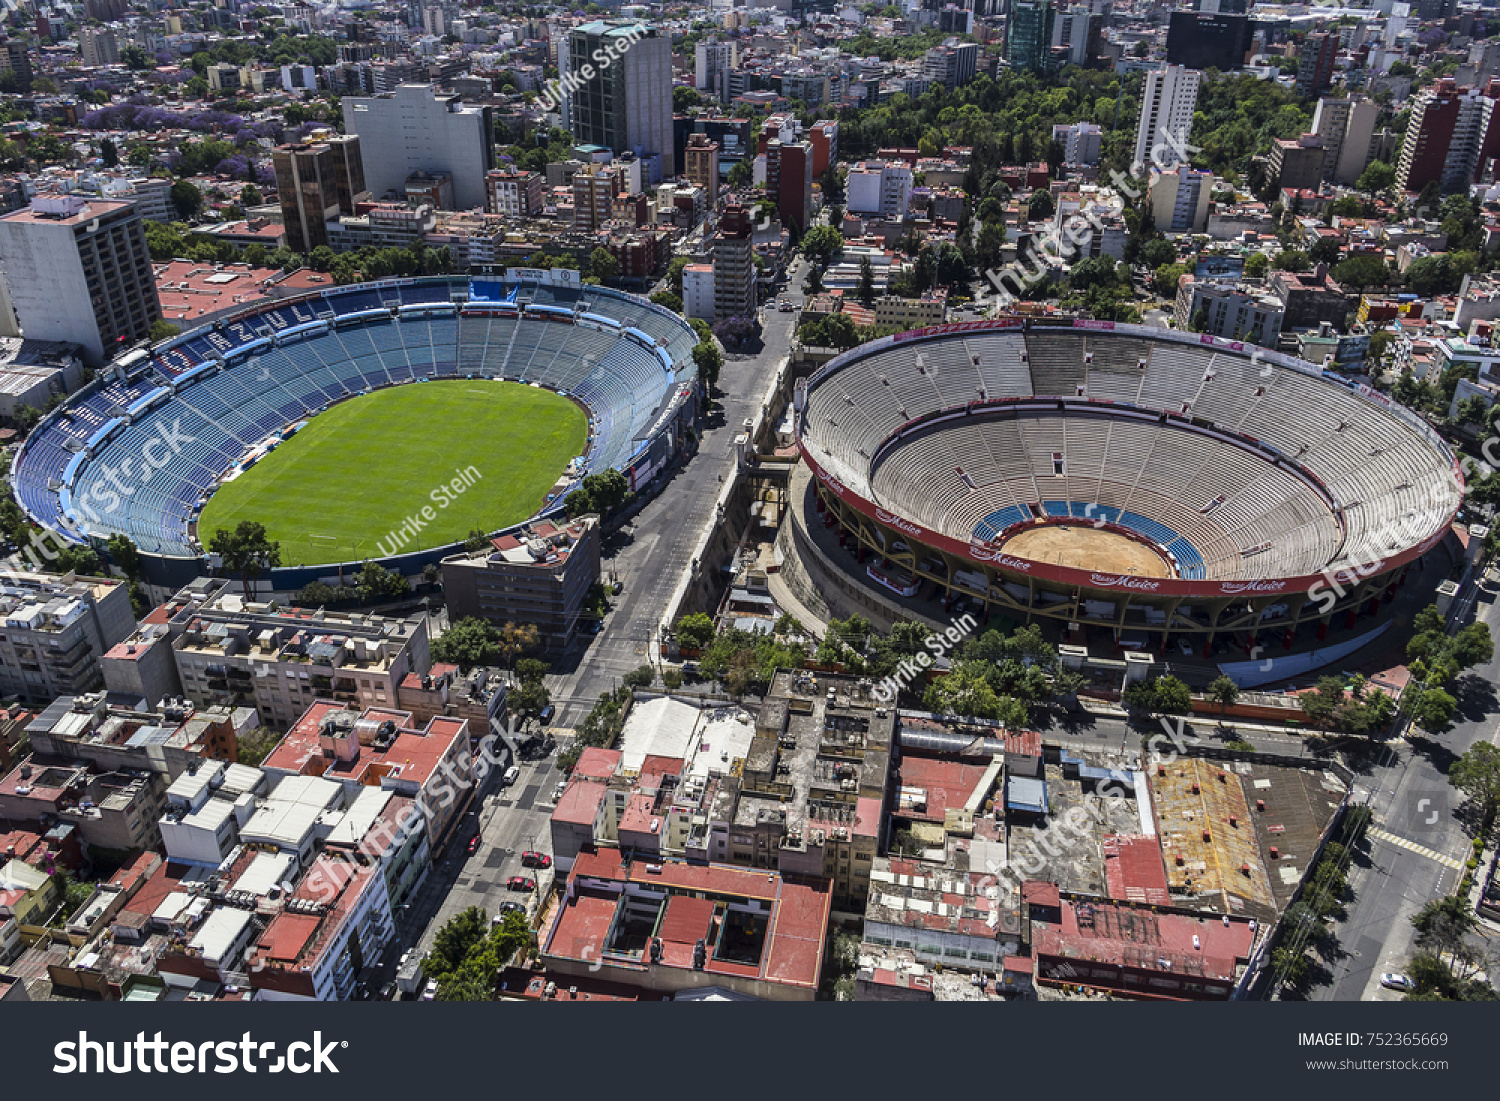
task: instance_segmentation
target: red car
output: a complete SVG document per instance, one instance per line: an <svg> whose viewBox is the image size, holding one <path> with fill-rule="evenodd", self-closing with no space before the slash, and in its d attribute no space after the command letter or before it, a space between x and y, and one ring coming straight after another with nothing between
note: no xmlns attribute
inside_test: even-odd
<svg viewBox="0 0 1500 1101"><path fill-rule="evenodd" d="M521 876L511 876L508 881L508 888L515 891L533 891L536 885L535 880L529 877Z"/></svg>
<svg viewBox="0 0 1500 1101"><path fill-rule="evenodd" d="M480 836L476 834L475 836L470 839L467 848L467 852L471 855L475 853L479 847L481 842Z"/></svg>
<svg viewBox="0 0 1500 1101"><path fill-rule="evenodd" d="M551 857L543 853L532 851L525 851L520 858L524 867L544 869L549 868L552 862Z"/></svg>

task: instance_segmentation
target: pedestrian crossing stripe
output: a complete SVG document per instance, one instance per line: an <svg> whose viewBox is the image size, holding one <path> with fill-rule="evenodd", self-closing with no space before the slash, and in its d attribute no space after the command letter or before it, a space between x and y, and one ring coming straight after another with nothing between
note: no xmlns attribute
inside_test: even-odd
<svg viewBox="0 0 1500 1101"><path fill-rule="evenodd" d="M1461 861L1378 828L1371 828L1368 832L1369 836L1381 841L1393 844L1438 862L1454 870L1462 869L1463 865Z"/></svg>

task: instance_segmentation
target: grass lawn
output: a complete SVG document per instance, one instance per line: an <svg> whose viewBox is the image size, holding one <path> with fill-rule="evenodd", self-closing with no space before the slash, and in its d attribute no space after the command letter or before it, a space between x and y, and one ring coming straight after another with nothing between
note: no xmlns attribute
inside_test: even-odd
<svg viewBox="0 0 1500 1101"><path fill-rule="evenodd" d="M348 400L313 418L299 433L213 495L201 515L198 534L206 548L215 530L250 520L265 524L269 538L280 542L283 567L378 558L462 540L473 529L495 530L536 513L568 461L581 453L587 440L587 417L577 405L546 390L508 382L454 380L398 386ZM425 522L421 530L403 544L391 536L409 515ZM450 484L472 465L468 488L459 493Z"/></svg>

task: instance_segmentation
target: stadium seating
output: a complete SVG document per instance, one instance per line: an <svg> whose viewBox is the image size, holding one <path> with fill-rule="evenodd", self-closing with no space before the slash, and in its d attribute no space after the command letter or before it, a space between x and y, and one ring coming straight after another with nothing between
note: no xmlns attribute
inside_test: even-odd
<svg viewBox="0 0 1500 1101"><path fill-rule="evenodd" d="M234 366L191 380L177 395L138 415L95 453L79 463L68 490L86 529L96 535L127 534L147 553L194 555L189 525L196 505L255 445L350 394L414 379L467 377L470 373L530 382L569 393L590 410L591 442L585 469L597 470L629 460L681 386L697 374L689 356L696 337L681 319L631 296L591 286L586 294L566 288L535 288L535 299L571 306L587 299L589 311L662 338L679 366L666 373L653 349L616 330L541 318L407 314L398 321L384 317L288 338L284 345L264 348ZM38 521L57 528L62 522L62 476L96 431L148 392L206 363L228 358L243 345L300 325L390 306L447 303L468 284L440 278L393 288L352 287L273 306L224 324L176 337L153 353L150 369L128 383L107 373L36 427L12 466L12 482L23 507ZM169 463L107 511L98 502L109 499L111 465L170 428L186 439Z"/></svg>

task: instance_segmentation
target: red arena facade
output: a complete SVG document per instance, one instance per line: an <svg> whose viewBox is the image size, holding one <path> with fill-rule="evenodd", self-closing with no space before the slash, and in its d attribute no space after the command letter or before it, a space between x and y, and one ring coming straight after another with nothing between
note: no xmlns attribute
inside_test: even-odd
<svg viewBox="0 0 1500 1101"><path fill-rule="evenodd" d="M1041 617L1113 629L1115 641L1157 649L1182 634L1207 655L1218 635L1251 649L1259 642L1292 648L1301 627L1310 645L1390 601L1410 564L1445 538L1461 502L1464 481L1454 455L1425 422L1376 391L1255 345L1155 328L1091 321L1057 324L1003 319L931 327L884 338L843 353L797 387L796 441L816 487L816 513L856 555L864 582L906 597L928 590L947 608L960 599L986 616Z"/></svg>

